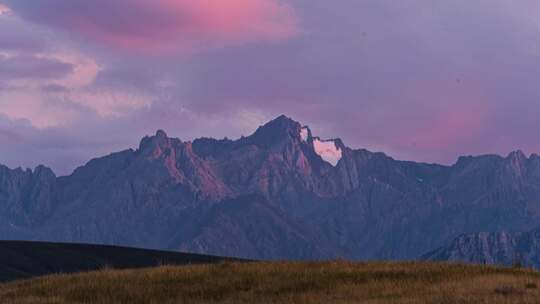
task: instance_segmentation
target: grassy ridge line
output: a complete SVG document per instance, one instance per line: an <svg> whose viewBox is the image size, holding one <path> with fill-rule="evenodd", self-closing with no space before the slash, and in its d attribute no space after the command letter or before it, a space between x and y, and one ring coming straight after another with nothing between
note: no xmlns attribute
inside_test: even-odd
<svg viewBox="0 0 540 304"><path fill-rule="evenodd" d="M540 275L535 271L479 266L418 263L356 263L338 262L316 263L265 263L224 263L212 265L170 266L139 270L102 271L69 275L57 275L0 285L0 299L5 303L214 303L399 303L537 303L540 298Z"/></svg>

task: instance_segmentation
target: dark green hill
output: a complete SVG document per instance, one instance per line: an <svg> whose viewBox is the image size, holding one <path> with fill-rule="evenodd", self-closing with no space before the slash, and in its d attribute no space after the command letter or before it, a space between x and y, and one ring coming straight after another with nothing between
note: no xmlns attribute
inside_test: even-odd
<svg viewBox="0 0 540 304"><path fill-rule="evenodd" d="M121 247L84 244L74 244L16 241L0 241L0 281L7 281L45 275L49 274L83 272L106 268L119 269L149 267L164 265L179 265L209 263L214 263L231 259L202 255Z"/></svg>

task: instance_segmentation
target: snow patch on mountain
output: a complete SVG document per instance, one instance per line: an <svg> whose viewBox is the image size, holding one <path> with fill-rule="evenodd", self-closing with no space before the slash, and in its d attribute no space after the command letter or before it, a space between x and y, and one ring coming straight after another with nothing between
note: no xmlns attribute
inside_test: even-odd
<svg viewBox="0 0 540 304"><path fill-rule="evenodd" d="M329 163L335 167L338 163L342 157L342 151L336 144L334 140L321 140L317 138L313 140L314 151L325 161Z"/></svg>
<svg viewBox="0 0 540 304"><path fill-rule="evenodd" d="M304 141L308 141L309 135L309 128L307 127L302 127L300 133L301 139Z"/></svg>

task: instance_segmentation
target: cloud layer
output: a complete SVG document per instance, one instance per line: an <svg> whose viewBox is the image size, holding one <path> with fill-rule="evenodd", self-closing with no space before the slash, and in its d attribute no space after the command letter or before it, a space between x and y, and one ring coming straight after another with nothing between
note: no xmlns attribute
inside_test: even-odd
<svg viewBox="0 0 540 304"><path fill-rule="evenodd" d="M0 0L0 84L0 162L13 166L32 166L38 163L50 164L60 173L67 173L90 157L137 145L138 139L160 128L184 139L200 136L235 137L248 134L264 121L283 113L310 125L315 134L325 138L341 136L349 146L385 151L397 158L452 163L462 154L505 153L519 148L531 153L540 151L535 139L538 128L540 52L540 3L532 0L523 0L519 4L503 0L449 1L405 0L344 0L337 2L321 0L93 0Z"/></svg>
<svg viewBox="0 0 540 304"><path fill-rule="evenodd" d="M69 31L86 39L90 39L101 44L133 50L140 50L153 52L162 51L191 51L211 47L259 41L270 41L286 39L298 33L297 20L291 6L274 0L156 0L152 1L142 0L95 0L91 1L81 0L18 0L7 2L18 14L27 20Z"/></svg>

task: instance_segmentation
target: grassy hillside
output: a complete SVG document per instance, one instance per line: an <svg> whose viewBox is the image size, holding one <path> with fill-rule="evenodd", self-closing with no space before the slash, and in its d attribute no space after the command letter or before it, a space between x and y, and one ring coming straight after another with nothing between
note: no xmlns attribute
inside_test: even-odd
<svg viewBox="0 0 540 304"><path fill-rule="evenodd" d="M363 264L336 262L332 263L226 263L212 265L170 266L140 270L101 271L74 275L58 275L0 285L0 298L3 303L259 303L470 303L536 303L540 297L540 275L533 271L489 267L435 264L405 263L383 263Z"/></svg>

